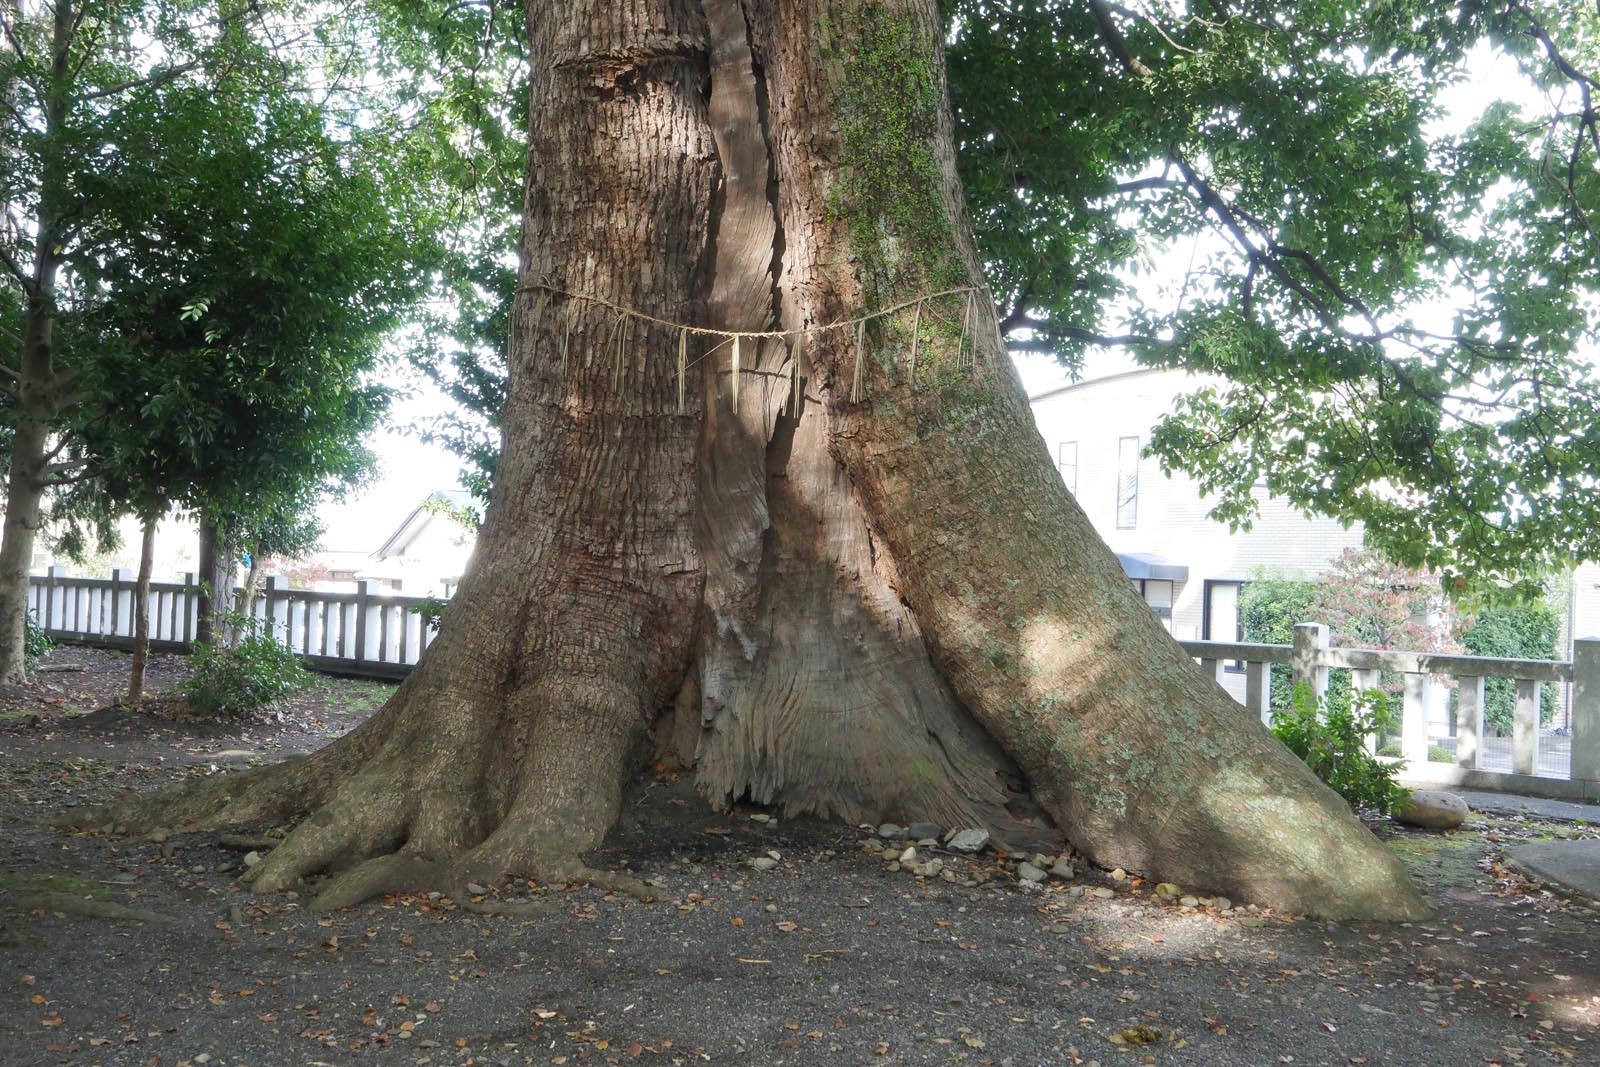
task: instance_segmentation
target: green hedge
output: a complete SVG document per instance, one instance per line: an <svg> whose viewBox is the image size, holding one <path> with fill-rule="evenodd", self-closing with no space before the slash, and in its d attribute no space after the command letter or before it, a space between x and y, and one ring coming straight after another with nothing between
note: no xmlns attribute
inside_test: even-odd
<svg viewBox="0 0 1600 1067"><path fill-rule="evenodd" d="M1557 643L1560 627L1559 612L1548 603L1541 602L1520 607L1491 610L1479 616L1473 625L1461 633L1460 641L1469 654L1507 658L1558 659ZM1512 679L1498 678L1485 681L1485 727L1503 734L1511 729L1516 688ZM1540 686L1541 723L1547 725L1551 722L1559 701L1559 689L1553 682Z"/></svg>

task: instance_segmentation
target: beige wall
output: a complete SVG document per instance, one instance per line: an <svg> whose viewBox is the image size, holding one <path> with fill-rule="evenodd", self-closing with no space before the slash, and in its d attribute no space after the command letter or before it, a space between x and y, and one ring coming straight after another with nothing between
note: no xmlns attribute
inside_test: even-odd
<svg viewBox="0 0 1600 1067"><path fill-rule="evenodd" d="M1189 579L1175 589L1172 633L1181 640L1201 638L1205 580L1248 580L1261 570L1283 577L1315 576L1346 548L1361 546L1361 527L1346 529L1330 518L1307 518L1259 489L1260 516L1249 531L1235 533L1206 517L1210 506L1189 477L1164 475L1156 459L1139 460L1136 522L1131 529L1117 529L1116 517L1118 441L1122 436L1138 436L1141 448L1149 444L1151 427L1173 408L1174 397L1207 384L1207 379L1177 371L1137 371L1081 383L1035 397L1033 407L1036 422L1053 456L1059 456L1061 443L1077 443L1076 497L1099 532L1117 553L1150 553L1189 567Z"/></svg>

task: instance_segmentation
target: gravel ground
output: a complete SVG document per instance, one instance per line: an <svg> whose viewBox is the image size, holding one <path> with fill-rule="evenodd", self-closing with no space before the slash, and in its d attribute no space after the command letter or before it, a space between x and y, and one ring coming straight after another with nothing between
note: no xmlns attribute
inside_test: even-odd
<svg viewBox="0 0 1600 1067"><path fill-rule="evenodd" d="M62 835L40 825L42 815L309 747L361 720L383 695L373 684L326 681L271 720L218 728L115 713L65 715L92 706L100 684L113 693L118 664L104 653L58 653L57 665L83 665L0 695L0 1065L293 1066L379 1062L425 1067L474 1064L965 1064L1034 1067L1089 1064L1356 1065L1600 1064L1600 930L1595 913L1523 881L1498 864L1502 846L1522 839L1594 832L1564 823L1486 817L1449 836L1385 830L1440 910L1433 922L1394 926L1324 924L1235 908L1160 902L1145 884L1092 870L1034 892L1017 889L1004 860L924 849L975 887L891 870L860 829L746 807L715 815L681 781L645 780L634 786L623 820L596 861L658 881L662 900L647 905L581 888L515 886L481 901L398 896L332 915L309 914L295 896L254 897L235 883L244 853L204 834L158 842ZM145 922L81 915L110 904L155 914ZM513 918L472 910L500 900L543 909ZM761 855L778 861L766 871L748 864Z"/></svg>

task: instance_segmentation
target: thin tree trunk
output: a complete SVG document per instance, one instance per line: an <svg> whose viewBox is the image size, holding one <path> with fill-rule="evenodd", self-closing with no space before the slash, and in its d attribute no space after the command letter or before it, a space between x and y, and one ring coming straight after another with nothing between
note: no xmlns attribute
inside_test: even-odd
<svg viewBox="0 0 1600 1067"><path fill-rule="evenodd" d="M16 390L17 424L13 440L3 530L0 534L0 683L26 679L25 634L28 580L40 518L40 505L47 486L49 437L65 385L54 363L53 332L61 249L57 246L66 191L62 161L49 153L40 173L31 277L24 284L26 303ZM72 0L59 0L53 7L51 46L52 66L44 104L44 134L47 139L60 135L69 108L70 48L76 17Z"/></svg>
<svg viewBox="0 0 1600 1067"><path fill-rule="evenodd" d="M132 709L142 705L145 675L149 649L149 598L157 519L149 516L145 521L142 534L139 566L134 594L134 638L129 688L125 704Z"/></svg>
<svg viewBox="0 0 1600 1067"><path fill-rule="evenodd" d="M218 522L202 521L199 530L197 558L198 577L201 585L197 600L195 639L196 643L213 644L226 637L226 613L233 600L231 554L232 548L225 530Z"/></svg>
<svg viewBox="0 0 1600 1067"><path fill-rule="evenodd" d="M1055 831L1027 805L1027 790L1072 843L1095 860L1247 900L1320 915L1413 918L1425 911L1397 862L1310 773L1194 665L1154 620L1056 476L981 294L915 307L919 294L982 285L955 175L935 0L648 0L630 5L530 2L530 168L500 467L475 559L424 661L380 714L294 772L263 772L134 803L116 817L129 825L191 817L201 826L315 811L252 874L257 889L284 888L308 873L364 861L323 886L321 905L476 875L607 879L579 861L616 817L622 780L654 741L691 765L713 804L744 797L864 819L894 815L985 827L1018 842ZM742 332L810 328L801 341L700 339L650 319ZM910 300L912 306L859 328L824 329ZM908 373L913 322L921 325L918 380ZM678 352L691 372L679 414Z"/></svg>
<svg viewBox="0 0 1600 1067"><path fill-rule="evenodd" d="M226 645L231 648L241 640L252 616L254 602L259 595L264 575L261 564L262 554L262 543L257 540L250 554L250 563L244 584L238 591L233 602L232 615L227 628Z"/></svg>

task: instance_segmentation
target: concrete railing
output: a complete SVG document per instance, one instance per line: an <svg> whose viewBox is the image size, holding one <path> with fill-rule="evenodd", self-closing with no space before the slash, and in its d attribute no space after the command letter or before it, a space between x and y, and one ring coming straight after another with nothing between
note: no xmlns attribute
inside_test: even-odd
<svg viewBox="0 0 1600 1067"><path fill-rule="evenodd" d="M1407 762L1401 779L1409 785L1476 788L1546 795L1578 800L1600 799L1600 639L1576 639L1571 662L1330 647L1327 627L1313 622L1296 625L1293 646L1197 641L1180 642L1244 706L1267 722L1270 718L1273 664L1287 664L1294 685L1303 683L1319 694L1327 692L1330 670L1349 670L1353 690L1376 688L1383 674L1400 675L1402 699L1398 713L1400 757ZM1515 683L1510 737L1490 737L1484 726L1485 680L1505 677ZM1541 728L1541 691L1546 682L1563 686L1568 724L1564 731ZM1455 695L1453 714L1446 698L1452 687ZM1442 751L1451 756L1449 763L1434 758Z"/></svg>
<svg viewBox="0 0 1600 1067"><path fill-rule="evenodd" d="M385 678L404 677L433 638L433 633L412 609L429 598L379 593L375 582L361 581L354 592L319 592L290 589L285 578L268 577L250 612L255 618L269 620L272 634L302 656L308 666L336 673ZM132 646L134 573L119 568L110 579L70 578L53 566L45 576L30 576L29 607L38 622L56 642L116 648ZM152 648L161 651L187 651L192 648L198 616L199 582L191 573L180 583L150 583L150 628Z"/></svg>

